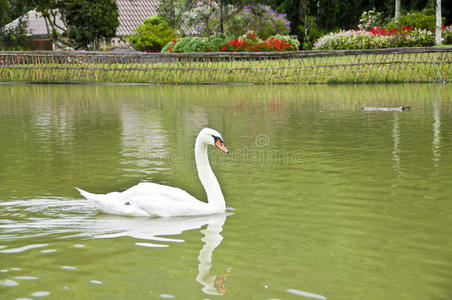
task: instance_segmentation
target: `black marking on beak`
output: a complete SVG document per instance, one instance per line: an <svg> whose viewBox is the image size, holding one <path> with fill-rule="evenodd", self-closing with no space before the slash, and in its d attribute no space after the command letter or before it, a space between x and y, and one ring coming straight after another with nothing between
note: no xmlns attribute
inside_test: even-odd
<svg viewBox="0 0 452 300"><path fill-rule="evenodd" d="M223 144L223 140L219 137L212 135L212 137L214 138L215 144L219 139L222 144Z"/></svg>

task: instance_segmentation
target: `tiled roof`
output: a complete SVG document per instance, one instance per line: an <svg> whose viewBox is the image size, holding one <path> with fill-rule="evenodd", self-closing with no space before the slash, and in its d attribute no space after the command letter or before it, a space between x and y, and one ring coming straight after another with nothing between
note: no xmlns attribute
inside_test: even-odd
<svg viewBox="0 0 452 300"><path fill-rule="evenodd" d="M119 25L116 31L117 36L129 35L133 33L136 28L143 23L146 18L157 15L157 8L161 0L115 0L118 6L119 14Z"/></svg>
<svg viewBox="0 0 452 300"><path fill-rule="evenodd" d="M31 35L39 36L40 35L48 35L45 19L42 17L40 13L35 10L32 10L27 13L22 17L28 19L28 21L27 32ZM20 18L18 18L13 21L6 25L5 24L5 29L13 28L17 26ZM65 27L60 18L57 15L56 20L56 24L64 28ZM61 33L61 29L57 31Z"/></svg>
<svg viewBox="0 0 452 300"><path fill-rule="evenodd" d="M143 24L145 19L149 17L158 15L157 9L160 3L160 0L115 0L118 6L119 14L119 25L116 31L116 36L121 36L133 34L134 30L139 26ZM198 32L192 28L184 28L184 32L192 34L197 34Z"/></svg>

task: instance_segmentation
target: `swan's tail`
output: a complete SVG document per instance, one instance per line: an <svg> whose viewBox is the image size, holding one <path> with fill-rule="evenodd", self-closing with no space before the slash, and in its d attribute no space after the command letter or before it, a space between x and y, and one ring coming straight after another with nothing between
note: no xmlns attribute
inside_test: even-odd
<svg viewBox="0 0 452 300"><path fill-rule="evenodd" d="M106 195L102 194L96 194L90 193L76 187L74 188L77 189L82 196L91 201L99 207L99 208L104 209L107 203L105 202L109 199L106 199Z"/></svg>
<svg viewBox="0 0 452 300"><path fill-rule="evenodd" d="M128 201L124 200L120 193L116 192L105 194L96 194L90 193L75 187L80 193L84 197L92 202L100 209L105 213L122 215L137 216L143 216L148 217L151 215L135 205L131 205Z"/></svg>
<svg viewBox="0 0 452 300"><path fill-rule="evenodd" d="M90 193L76 187L73 187L77 190L78 190L81 195L87 199L89 199L94 198L95 194Z"/></svg>

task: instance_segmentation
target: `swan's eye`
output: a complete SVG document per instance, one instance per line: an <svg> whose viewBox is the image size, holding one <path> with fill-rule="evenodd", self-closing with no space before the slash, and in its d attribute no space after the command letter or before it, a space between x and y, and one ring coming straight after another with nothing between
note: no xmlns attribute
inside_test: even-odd
<svg viewBox="0 0 452 300"><path fill-rule="evenodd" d="M219 140L222 144L223 142L224 141L220 138L216 136L212 136L214 135L211 136L214 138L215 143Z"/></svg>

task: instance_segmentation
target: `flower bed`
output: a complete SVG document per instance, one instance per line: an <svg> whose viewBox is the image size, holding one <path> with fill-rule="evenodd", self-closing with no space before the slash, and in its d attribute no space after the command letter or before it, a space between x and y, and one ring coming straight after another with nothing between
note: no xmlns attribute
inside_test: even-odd
<svg viewBox="0 0 452 300"><path fill-rule="evenodd" d="M174 39L165 46L162 50L162 52L178 53L191 52L260 52L283 51L293 51L298 50L299 44L298 40L290 38L289 36L283 35L275 35L265 39L258 38L254 32L250 32L238 38L231 38L221 34L210 36L209 38L189 37Z"/></svg>
<svg viewBox="0 0 452 300"><path fill-rule="evenodd" d="M402 47L415 47L430 46L434 45L434 39L435 37L433 32L425 29L417 29L407 26L400 29L395 28L391 29L387 29L376 27L374 27L369 30L351 30L345 31L343 30L337 33L330 33L317 40L313 48L317 50L344 49L372 49L379 48Z"/></svg>

